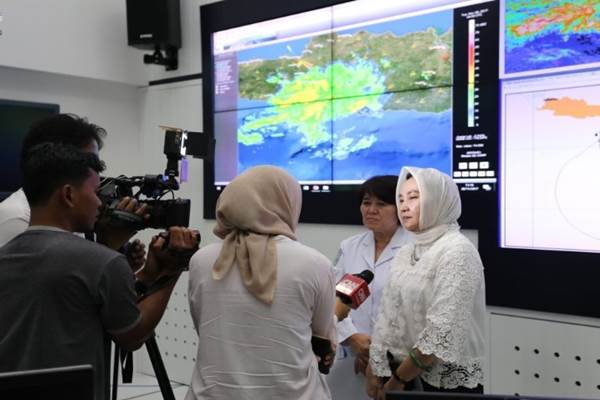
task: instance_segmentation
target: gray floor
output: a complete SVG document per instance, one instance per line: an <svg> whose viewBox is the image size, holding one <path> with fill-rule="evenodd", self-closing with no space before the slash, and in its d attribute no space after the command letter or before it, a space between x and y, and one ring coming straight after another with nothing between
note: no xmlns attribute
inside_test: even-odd
<svg viewBox="0 0 600 400"><path fill-rule="evenodd" d="M118 399L121 400L133 399L140 400L162 400L163 398L156 377L142 374L135 373L131 384L120 384L118 390ZM176 399L179 400L183 400L187 392L188 386L173 382L172 381L171 386Z"/></svg>

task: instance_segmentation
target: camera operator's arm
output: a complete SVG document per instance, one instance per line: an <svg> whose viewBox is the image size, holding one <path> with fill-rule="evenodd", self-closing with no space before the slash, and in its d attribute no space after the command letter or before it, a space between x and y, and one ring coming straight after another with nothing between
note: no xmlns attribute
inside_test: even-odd
<svg viewBox="0 0 600 400"><path fill-rule="evenodd" d="M138 304L141 316L140 320L136 326L126 332L113 335L113 338L118 345L127 350L134 350L140 347L154 329L162 317L173 289L181 271L182 266L189 261L189 256L186 261L175 253L179 251L188 251L196 249L199 243L199 236L197 231L178 227L169 228L168 246L165 246L166 240L163 236L155 236L150 243L146 267L137 274L138 279L146 285L157 280L172 277L165 286L158 289Z"/></svg>
<svg viewBox="0 0 600 400"><path fill-rule="evenodd" d="M120 249L137 231L125 225L118 225L109 219L100 219L97 224L96 229L98 242L101 243L114 250ZM147 219L147 204L141 204L140 206L136 199L128 197L123 197L116 207L116 210L129 212Z"/></svg>

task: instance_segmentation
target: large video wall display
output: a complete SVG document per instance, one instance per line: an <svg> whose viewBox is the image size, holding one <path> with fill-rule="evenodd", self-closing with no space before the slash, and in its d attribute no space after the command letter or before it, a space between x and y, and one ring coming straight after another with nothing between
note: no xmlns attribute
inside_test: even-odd
<svg viewBox="0 0 600 400"><path fill-rule="evenodd" d="M453 2L445 1L364 1L346 2L251 23L242 23L224 30L212 21L206 65L212 79L205 101L213 105L205 109L205 120L212 121L216 142L214 175L209 178L217 192L241 172L255 165L272 164L286 169L301 182L306 197L312 194L327 202L327 193L350 192L372 175L397 174L403 165L437 168L453 176L464 192L488 192L491 199L495 194L497 175L497 57L498 11L496 2L484 1Z"/></svg>

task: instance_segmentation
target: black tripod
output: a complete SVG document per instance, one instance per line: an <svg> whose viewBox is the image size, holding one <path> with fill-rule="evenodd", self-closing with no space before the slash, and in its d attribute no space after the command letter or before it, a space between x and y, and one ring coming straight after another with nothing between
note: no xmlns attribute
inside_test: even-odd
<svg viewBox="0 0 600 400"><path fill-rule="evenodd" d="M175 400L175 397L156 340L154 331L151 336L145 341L147 351L164 400ZM119 360L121 360L123 367L123 383L131 383L133 371L133 356L132 352L128 352L121 349L115 344L113 375L112 400L117 400ZM145 298L176 280L178 276L164 277L153 284L150 288L143 290L138 299L138 303Z"/></svg>
<svg viewBox="0 0 600 400"><path fill-rule="evenodd" d="M175 398L157 343L154 334L145 341L147 351L164 400L175 400ZM123 383L131 383L132 379L133 366L132 361L133 356L131 352L127 352L121 349L115 344L113 375L112 400L117 400L118 381L119 359L123 364Z"/></svg>

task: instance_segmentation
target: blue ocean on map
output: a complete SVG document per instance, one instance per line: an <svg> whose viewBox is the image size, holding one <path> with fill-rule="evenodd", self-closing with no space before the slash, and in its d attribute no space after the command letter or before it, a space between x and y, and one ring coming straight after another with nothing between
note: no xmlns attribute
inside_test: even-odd
<svg viewBox="0 0 600 400"><path fill-rule="evenodd" d="M288 170L300 181L311 182L354 181L367 179L371 176L381 174L397 174L402 166L407 165L437 168L447 173L451 171L451 111L436 113L399 110L389 110L375 114L358 112L348 117L329 121L329 128L332 133L331 139L312 147L305 144L303 133L296 127L283 124L261 128L258 132L263 136L263 143L250 145L238 144L238 173L255 165L267 164L276 165ZM238 111L238 126L242 126L246 121L268 115L274 111L270 106L262 108L248 108ZM250 101L245 105L258 107L261 102ZM343 142L352 142L351 146L338 146ZM369 146L356 146L361 140Z"/></svg>
<svg viewBox="0 0 600 400"><path fill-rule="evenodd" d="M368 115L355 114L347 118L336 120L333 124L335 133L349 130L355 132L355 136L361 137L373 135L377 140L369 147L355 152L350 152L345 159L334 160L333 167L333 174L334 180L363 180L375 175L389 174L397 175L403 166L432 167L451 174L451 152L452 148L451 111L436 113L399 110L389 111L384 112L382 118L375 118Z"/></svg>
<svg viewBox="0 0 600 400"><path fill-rule="evenodd" d="M571 66L600 62L600 34L570 34L567 36L554 32L538 37L522 46L511 48L508 45L505 51L505 73L513 73Z"/></svg>

